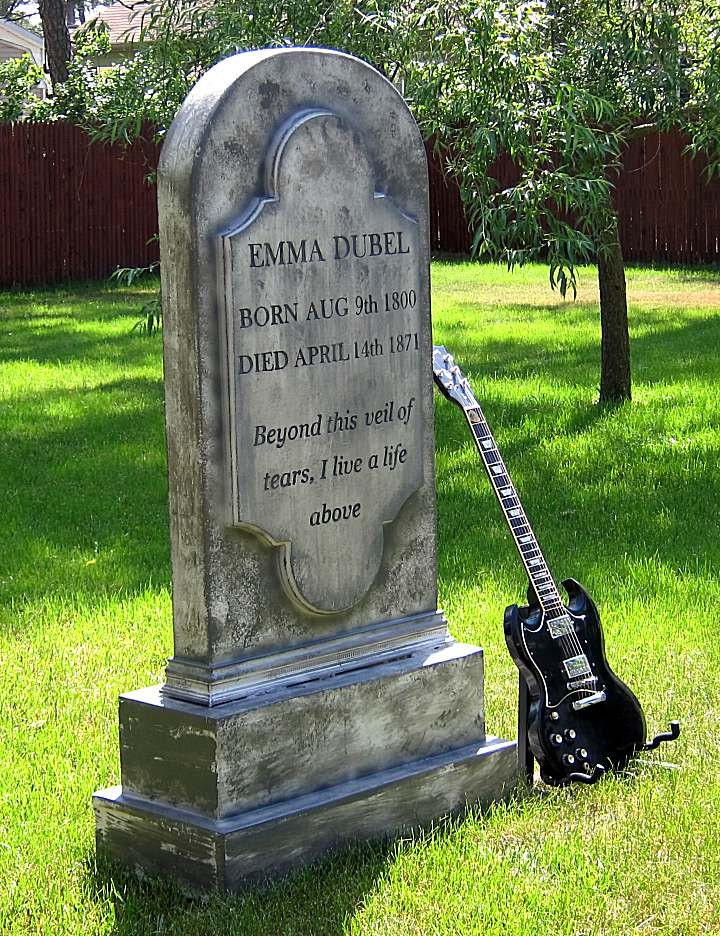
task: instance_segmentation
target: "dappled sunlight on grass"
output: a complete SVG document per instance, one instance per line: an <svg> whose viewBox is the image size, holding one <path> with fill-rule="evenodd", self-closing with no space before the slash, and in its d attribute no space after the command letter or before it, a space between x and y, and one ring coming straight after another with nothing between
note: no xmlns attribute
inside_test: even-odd
<svg viewBox="0 0 720 936"><path fill-rule="evenodd" d="M678 743L635 759L626 773L589 788L523 790L514 800L390 844L358 847L245 896L186 897L166 882L139 880L126 870L95 866L91 793L118 781L117 694L160 681L172 641L161 341L129 333L155 283L129 290L97 284L20 294L0 293L0 477L0 789L0 931L17 936L44 934L319 936L346 934L476 936L695 936L720 931L720 643L715 622L720 601L720 474L720 275L711 272L628 270L634 376L633 403L617 407L598 406L599 338L595 270L580 269L578 300L564 302L549 289L546 269L535 266L510 274L498 267L443 263L432 266L435 339L448 346L471 379L552 569L583 581L600 606L610 664L639 694L652 733L679 716L684 728ZM504 645L501 620L506 604L523 600L526 581L460 411L439 398L436 405L440 601L456 638L484 646L488 732L515 736L517 673Z"/></svg>

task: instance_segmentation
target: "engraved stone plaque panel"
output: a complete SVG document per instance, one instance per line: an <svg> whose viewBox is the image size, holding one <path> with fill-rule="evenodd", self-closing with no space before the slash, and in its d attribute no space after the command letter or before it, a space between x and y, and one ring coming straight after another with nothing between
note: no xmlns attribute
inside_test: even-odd
<svg viewBox="0 0 720 936"><path fill-rule="evenodd" d="M229 520L278 547L278 570L288 594L301 606L317 613L334 613L353 606L370 588L383 556L383 524L393 520L405 501L423 483L421 386L427 370L421 339L423 318L422 261L417 222L378 187L374 166L359 133L336 113L326 109L298 109L276 130L265 156L262 178L263 194L244 206L233 226L219 235L221 314L226 366L223 374L227 440Z"/></svg>
<svg viewBox="0 0 720 936"><path fill-rule="evenodd" d="M163 285L166 405L173 582L174 657L168 666L166 692L215 704L245 691L248 666L255 675L297 656L303 672L326 661L361 657L448 633L437 611L434 451L426 156L421 135L397 88L369 66L343 54L320 49L261 50L223 60L196 84L167 134L158 170Z"/></svg>

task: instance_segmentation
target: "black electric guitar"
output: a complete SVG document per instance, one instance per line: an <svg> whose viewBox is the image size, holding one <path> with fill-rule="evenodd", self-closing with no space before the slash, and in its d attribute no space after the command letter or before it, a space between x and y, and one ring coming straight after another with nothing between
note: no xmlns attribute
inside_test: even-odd
<svg viewBox="0 0 720 936"><path fill-rule="evenodd" d="M445 347L433 347L433 373L438 388L463 411L529 579L527 606L509 605L504 618L506 644L529 689L528 742L545 782L556 786L574 780L592 784L609 768L622 769L635 752L656 747L661 741L672 740L679 734L679 725L674 721L669 732L658 736L647 745L644 714L633 692L611 671L605 656L603 635L597 608L583 587L571 578L562 583L569 599L565 602L550 572L492 434L469 384Z"/></svg>

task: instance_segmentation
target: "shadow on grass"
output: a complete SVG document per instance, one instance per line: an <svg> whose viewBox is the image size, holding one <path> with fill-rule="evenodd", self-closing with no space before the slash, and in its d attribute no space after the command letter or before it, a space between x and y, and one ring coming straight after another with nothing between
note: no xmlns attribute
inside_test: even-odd
<svg viewBox="0 0 720 936"><path fill-rule="evenodd" d="M86 388L37 392L29 385L12 403L17 410L5 419L4 445L0 449L0 495L5 517L0 533L0 600L33 599L68 590L91 595L141 590L147 582L169 582L167 488L159 343L123 335L103 340L63 328L35 329L18 320L19 334L3 345L5 360L26 357L63 364L80 357L92 363L113 356L126 364L129 375L139 362L157 360L158 379L129 377ZM439 329L463 368L482 392L478 395L541 540L567 572L582 578L599 552L619 563L627 553L654 557L680 568L695 554L720 562L716 540L708 529L708 505L719 499L719 482L712 467L720 452L705 450L703 463L688 468L688 450L661 440L664 406L670 413L678 401L655 402L647 426L654 438L644 438L633 421L643 409L592 406L590 388L597 375L599 350L594 338L571 335L561 351L548 350L547 339L483 340L470 327L460 324ZM470 439L460 414L443 402L437 409L439 511L442 543L441 571L452 580L470 567L505 569L518 564L498 509L476 456L465 451ZM643 314L642 321L654 327L633 342L634 374L646 384L692 381L715 385L720 379L720 359L712 350L720 345L720 318L709 316L662 328L663 318ZM587 386L582 399L555 400L528 384L528 395L511 402L498 380L526 381L534 375L562 387ZM569 459L547 444L560 437L583 456ZM591 455L582 455L583 446L595 447Z"/></svg>
<svg viewBox="0 0 720 936"><path fill-rule="evenodd" d="M47 599L56 593L100 596L122 592L128 595L141 591L149 583L169 583L167 480L161 380L127 377L87 388L63 389L34 393L31 387L11 418L6 414L3 445L0 449L0 500L3 504L3 523L0 529L0 604Z"/></svg>
<svg viewBox="0 0 720 936"><path fill-rule="evenodd" d="M110 933L114 936L153 936L158 933L170 933L174 936L223 936L233 934L245 936L338 936L346 931L346 925L387 873L398 844L391 842L373 842L338 851L282 879L257 886L237 895L227 895L216 891L190 897L169 879L149 878L141 880L133 873L117 864L88 857L85 862L85 872L91 900L114 906L115 923Z"/></svg>
<svg viewBox="0 0 720 936"><path fill-rule="evenodd" d="M147 281L147 286L119 288L115 285L93 282L18 293L0 293L0 363L24 360L45 364L65 365L77 361L93 362L110 358L121 359L130 367L144 360L149 353L160 354L161 338L153 340L130 334L133 326L140 316L142 306L157 293L159 282ZM88 325L102 326L119 321L121 333L102 337L86 331Z"/></svg>
<svg viewBox="0 0 720 936"><path fill-rule="evenodd" d="M629 557L652 560L681 574L696 562L707 566L720 565L718 520L712 511L708 512L708 492L717 488L716 465L720 457L720 446L707 450L707 464L691 473L684 471L682 454L670 453L666 462L636 464L613 482L602 476L603 465L609 475L613 473L612 442L606 441L596 463L571 472L543 457L530 464L526 453L541 450L542 439L535 435L524 448L521 442L502 446L506 464L550 565L561 575L587 579L596 571L599 555L608 560L611 568L621 566ZM448 583L467 579L471 569L490 570L504 576L520 574L521 564L482 466L473 453L461 463L438 471L438 504L441 551L440 573Z"/></svg>
<svg viewBox="0 0 720 936"><path fill-rule="evenodd" d="M479 337L477 324L455 321L436 328L436 341L446 345L467 375L476 378L511 378L539 376L561 383L595 385L599 382L600 350L599 337L589 334L581 340L576 334L568 334L567 343L563 344L562 322L558 323L558 345L554 348L544 333L534 338L529 330L520 342L515 336L504 340ZM717 381L720 376L720 358L709 350L720 347L720 317L712 315L697 318L687 324L668 327L666 315L643 310L637 317L637 326L648 330L630 340L634 382L657 383L704 377ZM527 308L527 322L537 317L544 320L546 313L538 314L538 306L530 304ZM591 318L580 310L570 314L567 325ZM466 303L469 318L478 306ZM596 312L591 315L594 324Z"/></svg>
<svg viewBox="0 0 720 936"><path fill-rule="evenodd" d="M402 882L406 856L413 865L415 850L428 855L428 877L432 876L439 849L454 852L460 843L477 839L471 830L505 823L509 813L531 812L548 804L564 808L589 795L587 787L550 788L541 784L530 786L522 779L506 800L486 805L474 804L459 814L442 817L402 838L379 840L353 845L331 853L284 878L255 887L235 896L216 892L190 896L168 879L150 878L140 880L130 869L89 856L83 864L89 899L115 908L115 922L111 936L150 936L160 932L180 936L338 936L348 933L368 902L386 888L397 893L396 873Z"/></svg>
<svg viewBox="0 0 720 936"><path fill-rule="evenodd" d="M433 853L435 846L465 835L465 825L482 825L517 809L532 808L534 802L558 797L558 791L542 786L530 787L521 779L506 800L483 805L473 804L457 813L438 818L427 825L401 837L353 844L330 853L286 877L253 887L237 896L215 892L190 896L167 878L147 878L141 881L131 870L90 855L83 864L90 900L114 907L116 920L111 936L150 936L160 932L183 936L337 936L349 932L351 921L362 913L367 901L385 886L396 887L392 880L394 865L402 865L404 856L417 849Z"/></svg>
<svg viewBox="0 0 720 936"><path fill-rule="evenodd" d="M699 282L711 284L716 286L720 284L720 266L716 264L703 264L688 266L679 266L670 262L664 263L656 261L646 262L635 261L625 267L630 281L635 273L644 274L650 272L664 272L674 282Z"/></svg>
<svg viewBox="0 0 720 936"><path fill-rule="evenodd" d="M694 409L676 388L667 399L654 400L651 406L600 406L562 395L555 400L529 383L527 398L514 398L495 379L524 381L529 375L554 379L557 384L587 384L588 346L574 347L558 357L542 348L509 342L471 342L452 348L465 372L474 378L477 395L551 566L581 579L591 579L601 555L605 567L622 567L629 557L652 561L682 574L693 565L720 567L720 550L709 505L720 502L720 480L716 468L720 455L718 444L692 441L709 429L703 406ZM503 576L515 577L521 566L461 414L443 401L436 407L441 578L449 585L489 569ZM710 350L720 345L720 319L707 317L678 328L644 334L632 344L636 375L648 385L681 384L690 379L702 400L711 400L720 377L720 358Z"/></svg>
<svg viewBox="0 0 720 936"><path fill-rule="evenodd" d="M52 286L25 287L20 289L0 287L0 318L4 318L9 311L26 309L30 318L45 317L44 309L47 304L57 307L67 306L67 314L78 314L86 318L112 317L112 310L117 308L117 304L142 299L160 288L160 275L144 277L132 286L120 286L111 279L69 282ZM86 309L82 304L89 301L100 301L109 306L108 311Z"/></svg>
<svg viewBox="0 0 720 936"><path fill-rule="evenodd" d="M0 362L32 361L38 364L67 365L73 362L86 362L90 364L110 360L120 361L129 368L140 365L151 357L156 357L161 353L162 337L135 335L128 337L136 321L140 316L140 306L130 308L127 314L127 334L122 333L101 338L93 334L87 334L80 325L75 329L56 326L52 328L25 329L4 335L0 352ZM116 311L112 319L117 319L119 313Z"/></svg>

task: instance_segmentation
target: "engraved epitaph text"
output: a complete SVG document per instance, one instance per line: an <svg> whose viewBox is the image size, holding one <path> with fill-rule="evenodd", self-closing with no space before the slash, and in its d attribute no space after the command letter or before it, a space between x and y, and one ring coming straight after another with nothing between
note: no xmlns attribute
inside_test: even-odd
<svg viewBox="0 0 720 936"><path fill-rule="evenodd" d="M329 110L313 109L291 113L268 145L261 196L244 206L234 225L219 235L222 330L227 365L224 372L230 523L253 531L278 549L279 572L287 592L298 605L318 613L335 613L356 604L371 586L383 556L383 524L393 521L408 497L422 485L422 342L422 263L417 222L384 194L360 135Z"/></svg>

